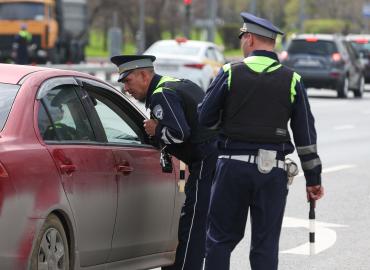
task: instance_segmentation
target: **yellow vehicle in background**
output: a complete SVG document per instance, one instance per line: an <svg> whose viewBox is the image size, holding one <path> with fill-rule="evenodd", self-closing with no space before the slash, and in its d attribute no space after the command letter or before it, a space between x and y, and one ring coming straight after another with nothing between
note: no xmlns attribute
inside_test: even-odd
<svg viewBox="0 0 370 270"><path fill-rule="evenodd" d="M52 62L53 63L64 63L68 62L77 63L84 61L84 49L88 41L88 25L87 0L0 0L0 60L3 62L12 62L12 48L15 37L20 30L22 25L27 25L27 29L32 35L32 39L30 49L31 62L38 63Z"/></svg>

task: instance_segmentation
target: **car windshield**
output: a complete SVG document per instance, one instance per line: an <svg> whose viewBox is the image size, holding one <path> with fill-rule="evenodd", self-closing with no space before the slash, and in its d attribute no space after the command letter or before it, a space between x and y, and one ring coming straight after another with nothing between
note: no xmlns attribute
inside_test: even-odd
<svg viewBox="0 0 370 270"><path fill-rule="evenodd" d="M44 8L44 4L40 3L27 3L18 2L16 3L4 3L0 4L0 19L5 20L40 20L44 18L45 9Z"/></svg>
<svg viewBox="0 0 370 270"><path fill-rule="evenodd" d="M360 42L352 41L351 44L356 51L359 52L370 52L370 43Z"/></svg>
<svg viewBox="0 0 370 270"><path fill-rule="evenodd" d="M154 54L152 55L161 54L167 54L180 55L195 56L199 54L200 48L195 46L192 46L187 44L183 44L181 43L176 46L172 44L157 43L159 44L155 44L148 49L146 53L147 54Z"/></svg>
<svg viewBox="0 0 370 270"><path fill-rule="evenodd" d="M305 54L326 55L331 55L337 51L335 44L331 41L317 40L318 41L297 40L293 40L290 45L288 49L288 53L291 54Z"/></svg>
<svg viewBox="0 0 370 270"><path fill-rule="evenodd" d="M11 108L16 95L20 87L19 85L5 84L0 83L0 129L2 130L4 126Z"/></svg>

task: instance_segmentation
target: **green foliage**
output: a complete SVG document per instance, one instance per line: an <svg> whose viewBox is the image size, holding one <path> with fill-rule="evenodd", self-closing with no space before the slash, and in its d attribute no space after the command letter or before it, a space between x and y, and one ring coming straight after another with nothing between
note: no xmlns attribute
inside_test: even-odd
<svg viewBox="0 0 370 270"><path fill-rule="evenodd" d="M308 33L341 33L346 32L350 28L350 24L343 20L335 19L315 19L313 20L306 20L304 23L304 31Z"/></svg>

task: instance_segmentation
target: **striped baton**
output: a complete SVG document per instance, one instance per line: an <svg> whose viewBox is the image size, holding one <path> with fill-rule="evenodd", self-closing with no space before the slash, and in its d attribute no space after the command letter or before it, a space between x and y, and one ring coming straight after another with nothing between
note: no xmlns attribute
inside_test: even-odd
<svg viewBox="0 0 370 270"><path fill-rule="evenodd" d="M310 251L310 255L314 255L315 253L315 200L311 199L310 198L310 202L309 219L309 233Z"/></svg>

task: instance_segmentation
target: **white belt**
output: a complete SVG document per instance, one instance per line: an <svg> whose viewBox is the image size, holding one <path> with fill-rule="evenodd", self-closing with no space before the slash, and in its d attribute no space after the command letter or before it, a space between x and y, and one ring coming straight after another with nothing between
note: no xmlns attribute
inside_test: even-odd
<svg viewBox="0 0 370 270"><path fill-rule="evenodd" d="M229 159L241 161L254 164L257 164L257 156L253 155L219 155L218 158L225 159ZM284 170L286 170L286 166L284 161L280 160L276 160L276 163L272 166L275 167L280 168Z"/></svg>

